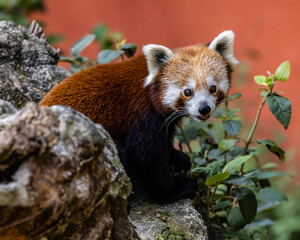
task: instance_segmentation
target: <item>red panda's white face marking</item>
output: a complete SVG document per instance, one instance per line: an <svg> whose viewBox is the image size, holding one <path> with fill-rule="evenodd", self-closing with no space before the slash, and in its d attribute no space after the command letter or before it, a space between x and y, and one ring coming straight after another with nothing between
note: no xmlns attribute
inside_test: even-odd
<svg viewBox="0 0 300 240"><path fill-rule="evenodd" d="M193 46L179 49L174 53L170 50L164 47L156 45L146 45L143 50L147 60L149 75L146 80L144 85L147 86L158 80L161 85L162 104L170 108L183 114L199 120L206 120L216 108L216 107L228 92L230 85L230 72L232 67L239 62L233 57L233 46L234 34L231 30L222 33L214 39L208 47L204 45Z"/></svg>

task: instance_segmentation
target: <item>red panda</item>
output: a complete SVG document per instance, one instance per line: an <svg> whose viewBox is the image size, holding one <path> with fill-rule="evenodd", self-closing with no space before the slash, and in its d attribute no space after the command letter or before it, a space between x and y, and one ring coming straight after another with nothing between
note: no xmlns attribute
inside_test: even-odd
<svg viewBox="0 0 300 240"><path fill-rule="evenodd" d="M181 48L174 52L164 46L151 44L144 46L142 54L122 62L100 65L77 73L64 80L52 89L41 101L39 106L65 105L80 111L96 123L101 123L110 134L116 143L121 161L132 182L134 187L139 186L152 200L162 203L174 202L182 198L193 198L197 190L197 184L194 179L185 175L191 166L189 156L173 148L173 139L176 124L178 124L182 117L187 116L202 121L208 119L218 104L223 100L229 89L232 69L238 62L233 55L234 34L231 30L220 33L209 45L198 45Z"/></svg>

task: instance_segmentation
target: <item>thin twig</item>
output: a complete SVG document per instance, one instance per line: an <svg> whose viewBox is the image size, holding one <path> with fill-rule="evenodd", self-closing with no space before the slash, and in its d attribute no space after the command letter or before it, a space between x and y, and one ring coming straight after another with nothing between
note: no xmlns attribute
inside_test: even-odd
<svg viewBox="0 0 300 240"><path fill-rule="evenodd" d="M262 111L264 105L266 101L267 97L265 97L262 101L258 109L255 120L253 124L250 132L246 140L246 144L244 150L244 154L242 155L247 155L249 146L252 142L251 141L259 121L260 115ZM243 170L245 163L243 163L241 167L240 174L244 171ZM272 92L273 86L270 88L269 95L273 93Z"/></svg>
<svg viewBox="0 0 300 240"><path fill-rule="evenodd" d="M248 152L248 148L251 143L252 138L256 129L256 127L257 127L261 112L266 101L266 98L264 98L260 105L258 109L258 112L257 112L255 120L253 124L250 132L246 140L246 142L244 150L244 154L242 155L247 155ZM243 163L241 167L240 174L244 171L243 170L245 163Z"/></svg>
<svg viewBox="0 0 300 240"><path fill-rule="evenodd" d="M187 137L180 123L179 126L179 127L183 136L185 141L190 153L192 153L192 149L191 148Z"/></svg>
<svg viewBox="0 0 300 240"><path fill-rule="evenodd" d="M228 113L228 95L226 95L226 99L225 103L224 114L225 115L224 118L225 116L227 121ZM227 151L225 151L224 154L224 164L228 163L227 162ZM224 139L227 139L228 137L227 131L224 129Z"/></svg>
<svg viewBox="0 0 300 240"><path fill-rule="evenodd" d="M209 217L210 209L210 201L209 203L210 196L211 186L208 186L206 200L207 214L208 218Z"/></svg>
<svg viewBox="0 0 300 240"><path fill-rule="evenodd" d="M217 186L215 186L214 190L211 196L209 202L210 207L212 204L211 204L213 200L213 196L215 195L217 188Z"/></svg>
<svg viewBox="0 0 300 240"><path fill-rule="evenodd" d="M262 109L266 101L266 98L264 98L260 105L254 122L252 126L252 128L249 134L247 140L246 138L246 143L244 151L244 155L247 155L247 151L250 144L255 131L258 124L259 118L262 111Z"/></svg>

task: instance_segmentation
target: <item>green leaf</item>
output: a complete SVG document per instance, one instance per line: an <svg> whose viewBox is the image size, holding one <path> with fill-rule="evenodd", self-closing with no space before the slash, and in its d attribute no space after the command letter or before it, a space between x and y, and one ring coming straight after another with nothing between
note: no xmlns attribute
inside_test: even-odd
<svg viewBox="0 0 300 240"><path fill-rule="evenodd" d="M104 24L103 24L96 26L93 30L94 35L95 33L96 39L99 42L105 41L104 40L108 33L108 29L106 25Z"/></svg>
<svg viewBox="0 0 300 240"><path fill-rule="evenodd" d="M244 186L252 188L256 186L255 185L254 182L250 179L244 176L236 175L231 175L230 178L229 178L225 181L223 182L225 183L234 185L239 186Z"/></svg>
<svg viewBox="0 0 300 240"><path fill-rule="evenodd" d="M268 169L271 169L279 167L278 166L278 164L273 162L268 162L270 163L267 163L262 166L261 165L261 169L266 169L264 170Z"/></svg>
<svg viewBox="0 0 300 240"><path fill-rule="evenodd" d="M222 109L217 109L213 112L212 116L218 118L223 118L224 117L224 113Z"/></svg>
<svg viewBox="0 0 300 240"><path fill-rule="evenodd" d="M252 238L252 239L267 240L267 239L264 232L254 229L256 230L253 230L250 234Z"/></svg>
<svg viewBox="0 0 300 240"><path fill-rule="evenodd" d="M250 159L251 159L252 155L248 155L244 156L240 156L227 163L224 167L223 171L234 171L236 168L237 167L241 165Z"/></svg>
<svg viewBox="0 0 300 240"><path fill-rule="evenodd" d="M193 168L191 171L191 173L197 172L201 172L206 171L206 172L211 170L211 167L195 167L197 168Z"/></svg>
<svg viewBox="0 0 300 240"><path fill-rule="evenodd" d="M268 218L263 218L265 219L262 219L254 221L246 226L245 229L260 228L264 228L270 226L274 224L274 221Z"/></svg>
<svg viewBox="0 0 300 240"><path fill-rule="evenodd" d="M256 141L261 144L265 144L269 151L275 154L276 155L277 155L281 162L284 162L285 160L285 154L284 150L283 150L274 142L270 140L265 139L261 139Z"/></svg>
<svg viewBox="0 0 300 240"><path fill-rule="evenodd" d="M191 124L187 125L183 128L183 129L187 137L190 141L193 140L197 139L197 128ZM185 139L184 142L185 144Z"/></svg>
<svg viewBox="0 0 300 240"><path fill-rule="evenodd" d="M235 208L231 208L228 213L227 216L228 223L233 227L238 230L238 229L242 229L246 224L245 219L244 219L240 209L239 207L233 207Z"/></svg>
<svg viewBox="0 0 300 240"><path fill-rule="evenodd" d="M280 81L285 81L289 78L290 72L290 65L289 61L286 61L280 64L280 65L277 69L274 76L275 78L276 79Z"/></svg>
<svg viewBox="0 0 300 240"><path fill-rule="evenodd" d="M263 91L260 95L261 98L264 98L268 96L269 94L269 92L267 91Z"/></svg>
<svg viewBox="0 0 300 240"><path fill-rule="evenodd" d="M203 139L215 139L214 133L211 130L202 128L198 128L195 133L197 133L195 134Z"/></svg>
<svg viewBox="0 0 300 240"><path fill-rule="evenodd" d="M280 91L274 91L273 93L278 95L280 94L284 95L282 94L286 94L284 92Z"/></svg>
<svg viewBox="0 0 300 240"><path fill-rule="evenodd" d="M241 127L241 121L237 120L224 120L226 121L222 121L223 126L226 131L231 135L235 137L236 136L237 136L240 131Z"/></svg>
<svg viewBox="0 0 300 240"><path fill-rule="evenodd" d="M123 34L121 32L115 31L112 35L112 40L115 41L119 41L122 37Z"/></svg>
<svg viewBox="0 0 300 240"><path fill-rule="evenodd" d="M126 51L125 52L125 55L128 57L132 57L136 51L137 47L137 45L132 43L127 43L122 46L122 50Z"/></svg>
<svg viewBox="0 0 300 240"><path fill-rule="evenodd" d="M123 45L126 43L127 39L123 39L122 41L117 43L117 48L116 46L117 50L122 50Z"/></svg>
<svg viewBox="0 0 300 240"><path fill-rule="evenodd" d="M258 201L258 204L257 213L260 213L269 211L275 209L280 203L279 201L275 201L263 202Z"/></svg>
<svg viewBox="0 0 300 240"><path fill-rule="evenodd" d="M287 98L274 94L272 95L267 96L267 103L270 110L273 114L283 126L286 130L288 126L290 121L291 115L291 104L289 100Z"/></svg>
<svg viewBox="0 0 300 240"><path fill-rule="evenodd" d="M261 171L263 172L259 172L252 175L251 177L254 177L260 180L272 178L282 176L288 176L293 177L289 174L284 172L272 171Z"/></svg>
<svg viewBox="0 0 300 240"><path fill-rule="evenodd" d="M234 109L232 110L228 110L227 116L228 114L228 116L233 115L239 111L241 109Z"/></svg>
<svg viewBox="0 0 300 240"><path fill-rule="evenodd" d="M283 201L287 201L288 200L287 196L277 189L272 187L261 188L257 195L257 199L259 199L265 202Z"/></svg>
<svg viewBox="0 0 300 240"><path fill-rule="evenodd" d="M87 34L87 35L80 39L75 43L72 46L70 51L73 58L74 57L78 57L82 50L92 43L94 41L95 37L95 35L93 34Z"/></svg>
<svg viewBox="0 0 300 240"><path fill-rule="evenodd" d="M232 202L230 201L221 201L217 203L211 207L211 210L217 210L225 208L229 206L232 206Z"/></svg>
<svg viewBox="0 0 300 240"><path fill-rule="evenodd" d="M219 143L218 148L223 151L227 151L234 146L235 146L235 142L238 140L232 139L224 139Z"/></svg>
<svg viewBox="0 0 300 240"><path fill-rule="evenodd" d="M243 95L239 93L235 93L231 95L231 97L230 95L228 99L231 100L237 99L241 97Z"/></svg>
<svg viewBox="0 0 300 240"><path fill-rule="evenodd" d="M241 212L245 220L248 224L253 221L256 215L257 211L257 203L255 195L250 189L246 188L238 188L234 189L235 194L238 200Z"/></svg>
<svg viewBox="0 0 300 240"><path fill-rule="evenodd" d="M47 36L47 40L50 45L57 44L57 43L62 41L63 39L64 41L64 36L59 34L52 34Z"/></svg>
<svg viewBox="0 0 300 240"><path fill-rule="evenodd" d="M204 167L206 166L206 159L205 159L201 157L197 157L192 155L191 157L192 161L197 165L195 166Z"/></svg>
<svg viewBox="0 0 300 240"><path fill-rule="evenodd" d="M60 56L59 61L63 62L74 63L75 63L75 59L63 56Z"/></svg>
<svg viewBox="0 0 300 240"><path fill-rule="evenodd" d="M219 183L220 183L229 178L230 174L229 172L223 172L212 176L206 180L205 184L209 186L216 185Z"/></svg>
<svg viewBox="0 0 300 240"><path fill-rule="evenodd" d="M218 160L214 162L213 163L211 166L212 167L208 175L207 174L207 178L209 178L214 175L218 173L222 164L223 164L223 162L220 158L220 160Z"/></svg>
<svg viewBox="0 0 300 240"><path fill-rule="evenodd" d="M247 233L240 231L229 231L227 230L224 234L224 235L226 238L227 239L233 239L231 238L242 240L252 240L252 239Z"/></svg>
<svg viewBox="0 0 300 240"><path fill-rule="evenodd" d="M207 158L210 159L214 159L216 160L221 156L222 152L218 149L212 149L212 150L208 152Z"/></svg>
<svg viewBox="0 0 300 240"><path fill-rule="evenodd" d="M258 75L254 77L255 82L259 85L266 85L266 78L267 80L266 76L260 75Z"/></svg>
<svg viewBox="0 0 300 240"><path fill-rule="evenodd" d="M108 63L114 60L121 55L124 54L124 51L120 51L110 50L106 49L108 50L103 50L99 52L98 57L98 63L99 63L103 64Z"/></svg>

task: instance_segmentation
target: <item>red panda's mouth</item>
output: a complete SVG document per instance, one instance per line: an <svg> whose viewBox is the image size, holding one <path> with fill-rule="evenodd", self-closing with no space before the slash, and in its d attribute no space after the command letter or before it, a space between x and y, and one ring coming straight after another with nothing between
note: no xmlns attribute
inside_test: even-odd
<svg viewBox="0 0 300 240"><path fill-rule="evenodd" d="M205 120L207 120L210 116L210 114L205 115L199 116L197 118L204 121Z"/></svg>

